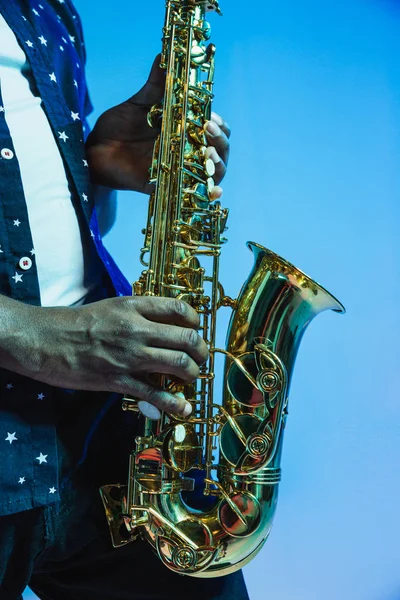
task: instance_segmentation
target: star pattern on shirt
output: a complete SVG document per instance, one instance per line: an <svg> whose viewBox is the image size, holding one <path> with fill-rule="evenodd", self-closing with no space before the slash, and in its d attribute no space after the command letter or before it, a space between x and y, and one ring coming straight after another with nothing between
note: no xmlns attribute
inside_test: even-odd
<svg viewBox="0 0 400 600"><path fill-rule="evenodd" d="M41 453L40 451L40 455L35 459L39 461L39 464L46 463L47 463L47 456L49 455L43 455L42 451Z"/></svg>
<svg viewBox="0 0 400 600"><path fill-rule="evenodd" d="M11 444L10 445L14 442L12 441L16 441L19 439L16 436L16 432L12 433L7 432L8 434L6 438L5 437L5 441L7 441Z"/></svg>
<svg viewBox="0 0 400 600"><path fill-rule="evenodd" d="M89 170L84 148L84 130L86 114L90 106L86 93L83 57L76 50L81 50L81 37L80 26L72 8L72 0L53 0L39 4L40 0L3 0L1 13L5 15L17 11L17 19L13 20L16 35L29 58L36 54L37 66L31 80L45 83L41 88L42 106L46 112L60 155L69 164L72 160L75 168L67 173L68 185L78 190L76 211L84 226L85 243L100 245L97 221L92 216L93 195L89 186ZM55 423L47 414L52 395L47 386L37 382L28 382L18 375L5 374L0 386L0 392L4 397L5 409L9 410L10 419L0 421L0 446L3 450L3 463L0 469L0 505L9 502L12 510L27 510L32 504L53 502L58 496L58 469L54 431ZM0 294L5 292L16 299L40 304L40 282L35 268L25 271L19 265L22 256L29 257L35 262L41 258L32 246L32 229L22 187L0 198L0 202L8 205L8 218L1 221L0 250ZM0 103L0 128L3 141L0 148L13 149L12 132L8 131L6 122L10 109L6 96ZM0 161L3 169L0 186L0 192L15 181L21 169L18 160ZM115 279L119 285L121 275L115 268ZM31 463L35 468L35 477L30 476ZM29 474L25 476L18 474L25 471ZM114 274L110 266L109 271L114 279ZM39 140L39 144L45 144L46 140ZM117 295L124 294L117 288ZM46 428L40 425L46 421ZM46 235L45 228L40 234ZM76 126L76 133L71 131Z"/></svg>
<svg viewBox="0 0 400 600"><path fill-rule="evenodd" d="M13 278L16 284L23 281L23 275L19 274L16 271L14 276L11 277Z"/></svg>

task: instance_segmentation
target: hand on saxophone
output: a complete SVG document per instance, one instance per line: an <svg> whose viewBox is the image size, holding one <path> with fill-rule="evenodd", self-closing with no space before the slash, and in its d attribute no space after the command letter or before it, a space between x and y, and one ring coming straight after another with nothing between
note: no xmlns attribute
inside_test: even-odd
<svg viewBox="0 0 400 600"><path fill-rule="evenodd" d="M154 144L159 132L148 125L147 116L149 109L162 100L165 88L165 73L159 66L160 59L158 55L154 62L148 80L141 90L124 102L108 110L100 116L87 140L86 149L91 178L92 182L109 188L131 190L150 193L152 188L148 185L149 169L152 160ZM210 194L212 199L218 198L223 194L219 184L225 175L229 154L229 145L230 129L226 122L216 113L212 113L211 120L204 125L209 146L206 156L215 162L216 170L214 178L216 184Z"/></svg>
<svg viewBox="0 0 400 600"><path fill-rule="evenodd" d="M190 383L199 376L200 366L208 359L208 347L197 332L199 325L199 316L187 303L175 299L154 297L124 297L107 299L80 307L39 307L27 305L2 296L0 305L3 326L0 338L0 367L7 369L54 386L69 389L116 392L149 402L160 410L187 416L191 411L191 404L178 395L173 395L156 387L149 378L153 373L161 374Z"/></svg>

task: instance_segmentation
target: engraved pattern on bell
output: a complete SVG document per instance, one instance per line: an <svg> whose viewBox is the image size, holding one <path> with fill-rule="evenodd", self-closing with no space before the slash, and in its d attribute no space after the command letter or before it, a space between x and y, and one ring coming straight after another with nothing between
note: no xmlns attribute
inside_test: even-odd
<svg viewBox="0 0 400 600"><path fill-rule="evenodd" d="M187 546L181 547L176 547L172 553L172 560L175 566L186 570L192 568L196 565L197 560L195 551L191 548Z"/></svg>
<svg viewBox="0 0 400 600"><path fill-rule="evenodd" d="M257 457L264 456L268 451L270 447L271 440L264 434L253 434L247 441L247 447L248 451L252 456Z"/></svg>
<svg viewBox="0 0 400 600"><path fill-rule="evenodd" d="M260 389L266 392L270 393L278 389L280 382L280 378L278 374L274 371L270 370L260 372L257 376L257 384Z"/></svg>
<svg viewBox="0 0 400 600"><path fill-rule="evenodd" d="M236 465L246 448L244 444L232 427L231 423L228 422L223 426L220 437L220 448L223 455L228 462L232 465ZM244 414L234 417L235 422L240 429L246 441L247 441L250 436L256 435L261 419L253 415Z"/></svg>

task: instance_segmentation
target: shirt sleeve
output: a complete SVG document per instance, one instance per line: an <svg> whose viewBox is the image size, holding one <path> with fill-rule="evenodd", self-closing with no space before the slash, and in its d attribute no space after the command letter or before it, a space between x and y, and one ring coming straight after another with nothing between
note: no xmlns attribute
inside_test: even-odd
<svg viewBox="0 0 400 600"><path fill-rule="evenodd" d="M84 39L83 27L81 19L78 13L73 4L72 0L65 0L70 12L75 28L77 34L80 42L78 51L81 58L82 65L85 67L87 58L86 49ZM84 119L86 120L88 116L92 113L94 109L90 96L87 85L86 86L86 93L84 103ZM89 128L88 124L85 123L86 134L88 134Z"/></svg>

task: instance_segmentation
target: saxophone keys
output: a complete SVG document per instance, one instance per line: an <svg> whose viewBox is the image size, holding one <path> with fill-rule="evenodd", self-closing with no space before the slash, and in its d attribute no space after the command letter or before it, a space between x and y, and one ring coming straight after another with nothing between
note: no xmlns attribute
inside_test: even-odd
<svg viewBox="0 0 400 600"><path fill-rule="evenodd" d="M212 192L215 186L215 182L213 178L211 177L210 176L207 180L207 188L209 195Z"/></svg>
<svg viewBox="0 0 400 600"><path fill-rule="evenodd" d="M208 158L205 162L205 171L208 176L208 177L212 178L214 176L216 169L215 164L211 158ZM213 181L213 187L214 185L214 179Z"/></svg>
<svg viewBox="0 0 400 600"><path fill-rule="evenodd" d="M201 456L201 446L197 435L193 427L188 424L178 423L169 431L164 441L163 448L163 454L164 458L168 464L175 472L184 473L189 472L197 462Z"/></svg>
<svg viewBox="0 0 400 600"><path fill-rule="evenodd" d="M140 401L136 404L140 412L147 418L151 420L156 421L160 420L161 416L161 412L158 408L146 401Z"/></svg>

